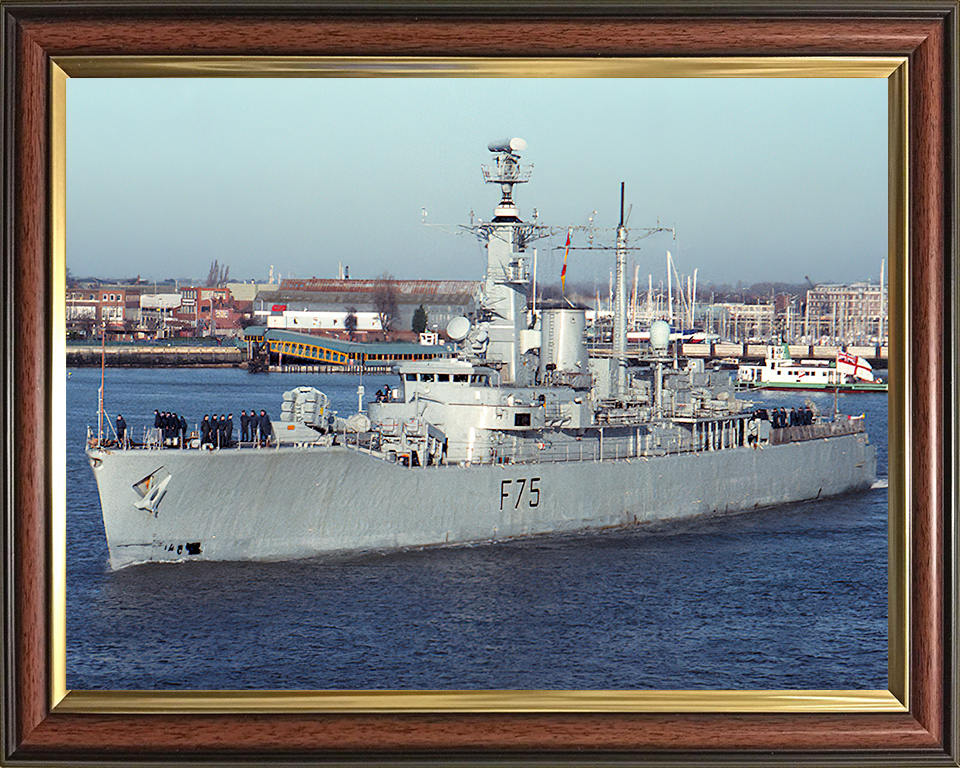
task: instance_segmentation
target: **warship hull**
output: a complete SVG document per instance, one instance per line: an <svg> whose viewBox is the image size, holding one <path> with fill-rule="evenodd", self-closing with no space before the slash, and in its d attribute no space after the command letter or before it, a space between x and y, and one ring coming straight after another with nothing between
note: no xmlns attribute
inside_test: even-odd
<svg viewBox="0 0 960 768"><path fill-rule="evenodd" d="M206 451L89 449L87 453L97 481L112 568L140 563L200 560L287 560L329 554L484 542L551 533L599 529L760 508L866 489L875 481L876 453L864 432L784 444L613 460L409 468L347 446Z"/></svg>

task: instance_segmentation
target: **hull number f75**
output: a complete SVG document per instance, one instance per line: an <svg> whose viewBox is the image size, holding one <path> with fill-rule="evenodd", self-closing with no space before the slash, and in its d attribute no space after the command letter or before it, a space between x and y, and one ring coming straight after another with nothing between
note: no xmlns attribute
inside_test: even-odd
<svg viewBox="0 0 960 768"><path fill-rule="evenodd" d="M500 501L500 510L504 510L505 500L508 506L513 499L513 509L518 509L524 499L529 507L538 507L540 502L540 489L538 485L541 478L535 477L530 479L506 480L501 480Z"/></svg>

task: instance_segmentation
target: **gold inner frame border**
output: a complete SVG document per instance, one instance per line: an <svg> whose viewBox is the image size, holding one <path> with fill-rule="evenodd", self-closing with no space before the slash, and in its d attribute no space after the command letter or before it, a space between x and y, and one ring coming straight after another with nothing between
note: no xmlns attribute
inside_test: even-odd
<svg viewBox="0 0 960 768"><path fill-rule="evenodd" d="M909 333L908 123L908 62L906 57L750 57L551 59L416 57L295 57L61 56L50 60L50 267L54 299L51 314L51 424L66 423L65 291L66 259L66 81L73 77L127 78L330 77L504 77L732 78L745 77L885 78L888 82L888 241L890 329L888 415L889 464L888 499L888 690L721 690L623 691L617 690L355 691L71 691L66 688L66 449L64 431L51 429L50 454L52 500L50 532L50 707L56 713L134 714L335 713L475 713L479 712L530 713L902 713L908 711L910 635L909 606L910 561L909 472Z"/></svg>

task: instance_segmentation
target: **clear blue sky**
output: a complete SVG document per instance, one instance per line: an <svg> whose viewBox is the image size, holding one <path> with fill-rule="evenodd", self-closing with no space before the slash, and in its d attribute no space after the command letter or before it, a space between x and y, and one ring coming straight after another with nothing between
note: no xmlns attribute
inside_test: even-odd
<svg viewBox="0 0 960 768"><path fill-rule="evenodd" d="M75 276L203 279L213 259L230 266L230 278L265 280L271 265L283 276L334 277L341 261L357 279L389 272L398 278L479 279L485 260L477 241L453 227L474 215L487 221L500 196L495 186L483 184L479 167L491 159L485 145L495 139L518 136L529 142L522 162L534 164L532 180L516 190L524 220L537 208L540 224L585 225L593 209L598 227L617 226L620 182L625 181L630 227L677 226L678 243L666 234L648 238L630 255L644 277L663 278L665 251L671 249L683 274L699 269L699 282L814 282L878 280L887 237L887 94L883 79L296 79L70 79L67 86L67 263ZM607 251L571 251L567 281L596 280L605 285L614 257ZM559 237L539 243L541 280L560 270Z"/></svg>

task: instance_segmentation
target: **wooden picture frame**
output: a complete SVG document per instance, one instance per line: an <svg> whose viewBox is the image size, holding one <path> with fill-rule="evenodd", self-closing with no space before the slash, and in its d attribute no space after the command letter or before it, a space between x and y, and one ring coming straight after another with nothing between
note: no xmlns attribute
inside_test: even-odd
<svg viewBox="0 0 960 768"><path fill-rule="evenodd" d="M3 44L3 280L4 486L3 761L11 764L164 762L466 763L821 764L958 765L957 586L957 359L957 2L878 2L872 5L719 2L693 5L599 3L584 9L557 3L535 6L433 4L199 3L17 2L1 1ZM882 56L906 58L908 183L890 209L908 211L908 222L891 221L891 239L903 238L909 265L903 289L909 321L905 448L906 564L891 564L905 585L904 687L894 693L906 706L802 712L742 706L713 712L691 711L665 697L659 711L618 711L617 707L532 705L517 713L502 706L414 708L385 704L377 712L350 707L317 711L293 705L261 709L238 696L169 700L95 709L62 705L52 641L59 615L48 595L62 565L51 552L57 491L53 483L55 419L50 371L56 346L52 328L58 286L49 265L58 231L52 201L64 176L51 171L51 147L62 138L51 121L58 57L137 56L524 57Z"/></svg>

